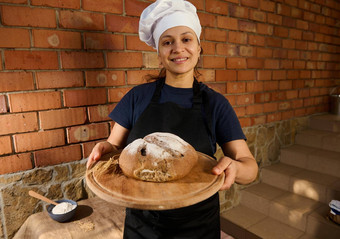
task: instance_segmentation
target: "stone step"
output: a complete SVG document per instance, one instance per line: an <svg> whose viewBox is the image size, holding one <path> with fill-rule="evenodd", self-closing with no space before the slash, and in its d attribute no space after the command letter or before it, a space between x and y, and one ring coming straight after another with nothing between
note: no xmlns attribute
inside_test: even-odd
<svg viewBox="0 0 340 239"><path fill-rule="evenodd" d="M319 130L323 130L338 133L340 133L340 116L329 114L323 114L325 115L320 115L311 117L309 120L309 124L310 128Z"/></svg>
<svg viewBox="0 0 340 239"><path fill-rule="evenodd" d="M340 152L340 133L336 133L327 131L310 129L308 129L298 133L295 138L295 143L299 145L302 145L331 151Z"/></svg>
<svg viewBox="0 0 340 239"><path fill-rule="evenodd" d="M262 182L267 184L278 188L284 190L324 203L328 204L332 199L340 198L340 178L331 175L319 173L309 170L282 163L278 163L264 168L262 168Z"/></svg>
<svg viewBox="0 0 340 239"><path fill-rule="evenodd" d="M261 239L259 238L268 239L284 239L288 238L293 239L319 239L316 237L314 237L295 228L289 226L264 214L252 209L242 205L240 205L221 214L221 229L236 239Z"/></svg>
<svg viewBox="0 0 340 239"><path fill-rule="evenodd" d="M329 209L327 205L311 199L268 185L264 183L259 183L248 188L242 191L240 206L253 209L260 214L256 214L258 220L263 219L263 216L266 216L267 224L270 220L274 220L302 232L318 238L325 238L336 239L340 233L340 227L334 223L327 220L327 216ZM253 230L249 231L258 236L260 234ZM262 218L257 215L263 215ZM249 230L251 227L249 224L248 226ZM249 214L243 213L244 216ZM271 227L267 225L268 228Z"/></svg>
<svg viewBox="0 0 340 239"><path fill-rule="evenodd" d="M297 145L297 144L286 148L282 148L280 152L280 162L302 168L317 172L334 176L340 175L340 152L331 151L302 145Z"/></svg>

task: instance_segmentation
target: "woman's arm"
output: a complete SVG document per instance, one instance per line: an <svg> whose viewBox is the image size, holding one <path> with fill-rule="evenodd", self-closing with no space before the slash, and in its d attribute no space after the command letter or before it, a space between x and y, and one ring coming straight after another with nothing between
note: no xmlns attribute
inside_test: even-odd
<svg viewBox="0 0 340 239"><path fill-rule="evenodd" d="M225 156L220 159L217 165L213 168L212 172L217 175L219 175L223 172L225 172L225 180L220 190L224 190L230 188L234 182L241 184L246 184L250 183L256 179L258 171L258 166L245 141L246 140L235 140L228 142L221 146Z"/></svg>
<svg viewBox="0 0 340 239"><path fill-rule="evenodd" d="M125 128L117 123L115 123L110 134L109 138L105 141L96 144L88 158L87 165L86 167L89 168L91 164L100 159L102 155L122 148L125 146L127 138L129 134L129 130Z"/></svg>

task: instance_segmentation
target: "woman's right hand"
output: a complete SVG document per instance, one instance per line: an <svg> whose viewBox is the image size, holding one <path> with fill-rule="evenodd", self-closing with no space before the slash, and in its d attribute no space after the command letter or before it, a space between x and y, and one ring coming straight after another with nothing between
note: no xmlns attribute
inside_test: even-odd
<svg viewBox="0 0 340 239"><path fill-rule="evenodd" d="M101 158L101 156L107 153L112 152L115 148L112 144L107 141L105 141L103 142L97 143L94 148L93 148L91 153L89 157L88 156L87 166L86 164L87 169L91 167L90 166Z"/></svg>

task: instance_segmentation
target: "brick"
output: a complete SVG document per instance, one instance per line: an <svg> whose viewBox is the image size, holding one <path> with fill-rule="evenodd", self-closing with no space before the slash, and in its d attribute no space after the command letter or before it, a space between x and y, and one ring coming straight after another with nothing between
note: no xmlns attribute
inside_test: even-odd
<svg viewBox="0 0 340 239"><path fill-rule="evenodd" d="M67 69L90 68L102 68L105 66L103 53L99 52L61 52L61 54L62 68Z"/></svg>
<svg viewBox="0 0 340 239"><path fill-rule="evenodd" d="M282 80L286 79L287 74L285 70L276 70L274 71L273 72L273 77L272 75L273 80Z"/></svg>
<svg viewBox="0 0 340 239"><path fill-rule="evenodd" d="M72 29L93 30L104 30L104 16L101 14L96 13L82 12L65 10L61 10L59 13L59 26L62 28Z"/></svg>
<svg viewBox="0 0 340 239"><path fill-rule="evenodd" d="M262 90L267 91L274 91L279 89L279 82L277 81L269 81L264 83L264 89Z"/></svg>
<svg viewBox="0 0 340 239"><path fill-rule="evenodd" d="M203 59L203 67L206 68L225 68L225 57L209 56L204 56Z"/></svg>
<svg viewBox="0 0 340 239"><path fill-rule="evenodd" d="M233 107L234 110L238 118L239 117L244 117L246 115L245 111L245 107L241 107L237 106L239 107Z"/></svg>
<svg viewBox="0 0 340 239"><path fill-rule="evenodd" d="M86 74L86 86L91 87L116 86L120 86L125 85L125 72L123 71L87 71Z"/></svg>
<svg viewBox="0 0 340 239"><path fill-rule="evenodd" d="M3 48L29 48L30 46L30 41L29 30L25 29L5 28L0 28L0 36L7 36L5 37L1 37L0 40L0 47Z"/></svg>
<svg viewBox="0 0 340 239"><path fill-rule="evenodd" d="M289 32L289 38L299 40L303 39L302 38L302 31L300 30L294 29L290 29Z"/></svg>
<svg viewBox="0 0 340 239"><path fill-rule="evenodd" d="M27 2L27 0L1 0L1 3L5 3L20 4L26 4Z"/></svg>
<svg viewBox="0 0 340 239"><path fill-rule="evenodd" d="M206 82L212 82L216 81L215 78L215 70L201 70L200 68L199 73L201 74L198 79L199 81Z"/></svg>
<svg viewBox="0 0 340 239"><path fill-rule="evenodd" d="M239 0L241 1L241 5L244 6L255 8L258 8L259 6L259 1L257 0Z"/></svg>
<svg viewBox="0 0 340 239"><path fill-rule="evenodd" d="M217 27L220 28L231 30L238 30L238 21L237 19L224 16L217 16Z"/></svg>
<svg viewBox="0 0 340 239"><path fill-rule="evenodd" d="M232 69L242 69L247 68L247 63L245 58L227 58L227 68Z"/></svg>
<svg viewBox="0 0 340 239"><path fill-rule="evenodd" d="M138 33L139 19L140 18L135 17L131 17L112 15L106 15L106 20L107 30L112 32L129 33Z"/></svg>
<svg viewBox="0 0 340 239"><path fill-rule="evenodd" d="M227 82L227 91L228 95L230 92L231 94L236 93L245 93L246 91L246 83L244 82Z"/></svg>
<svg viewBox="0 0 340 239"><path fill-rule="evenodd" d="M254 81L252 82L247 82L246 85L246 92L259 92L263 91L264 87L264 83L261 81Z"/></svg>
<svg viewBox="0 0 340 239"><path fill-rule="evenodd" d="M96 144L102 141L103 140L100 140L96 141L86 142L82 143L82 152L83 158L88 158L92 151L92 150Z"/></svg>
<svg viewBox="0 0 340 239"><path fill-rule="evenodd" d="M265 38L262 36L253 35L249 35L248 38L249 40L248 41L250 45L263 46L265 46Z"/></svg>
<svg viewBox="0 0 340 239"><path fill-rule="evenodd" d="M216 16L212 14L204 13L199 12L198 15L202 27L216 27Z"/></svg>
<svg viewBox="0 0 340 239"><path fill-rule="evenodd" d="M150 46L149 46L145 43L140 40L138 36L128 35L125 36L126 40L126 49L129 50L149 51L156 51Z"/></svg>
<svg viewBox="0 0 340 239"><path fill-rule="evenodd" d="M102 12L113 13L118 14L122 14L123 12L123 1L119 0L83 0L82 3L82 7L84 10Z"/></svg>
<svg viewBox="0 0 340 239"><path fill-rule="evenodd" d="M270 24L278 25L282 25L282 16L276 14L268 13L267 16L267 22Z"/></svg>
<svg viewBox="0 0 340 239"><path fill-rule="evenodd" d="M247 38L248 38L246 33L236 32L229 32L228 36L228 40L230 43L247 44Z"/></svg>
<svg viewBox="0 0 340 239"><path fill-rule="evenodd" d="M269 59L268 61L268 59L264 61L264 68L269 69L279 69L279 61L277 60L273 60Z"/></svg>
<svg viewBox="0 0 340 239"><path fill-rule="evenodd" d="M33 30L33 39L34 45L35 47L44 48L51 48L72 49L80 49L82 48L81 39L81 34L78 32L61 31L47 30Z"/></svg>
<svg viewBox="0 0 340 239"><path fill-rule="evenodd" d="M69 109L52 110L39 112L40 128L44 130L49 129L59 128L67 126L78 125L83 124L85 123L87 118L86 113L86 109L84 108L71 108Z"/></svg>
<svg viewBox="0 0 340 239"><path fill-rule="evenodd" d="M79 71L47 71L45 72L36 72L36 84L38 89L53 89L60 88L79 87L84 86L83 79L83 73Z"/></svg>
<svg viewBox="0 0 340 239"><path fill-rule="evenodd" d="M26 132L33 131L38 129L38 121L36 113L20 113L18 114L11 114L1 115L0 118L0 126L1 124L0 131L0 135L4 135L9 134Z"/></svg>
<svg viewBox="0 0 340 239"><path fill-rule="evenodd" d="M138 0L130 0L125 2L125 10L126 14L131 16L135 16L139 17L144 9L149 5L150 5L150 3L144 2L142 2Z"/></svg>
<svg viewBox="0 0 340 239"><path fill-rule="evenodd" d="M143 67L148 68L157 68L163 67L159 64L161 64L159 61L158 54L154 52L146 52L142 54L143 63Z"/></svg>
<svg viewBox="0 0 340 239"><path fill-rule="evenodd" d="M264 115L261 116L251 117L251 125L255 125L264 124L266 123L266 116Z"/></svg>
<svg viewBox="0 0 340 239"><path fill-rule="evenodd" d="M65 143L65 134L63 129L56 129L58 130L42 131L29 133L21 134L14 135L13 138L16 152L23 152L36 150L54 147L64 145Z"/></svg>
<svg viewBox="0 0 340 239"><path fill-rule="evenodd" d="M257 49L256 47L256 56L260 58L272 58L273 56L273 50L269 48L258 47Z"/></svg>
<svg viewBox="0 0 340 239"><path fill-rule="evenodd" d="M294 8L291 8L291 15L292 17L301 19L303 15L303 11L300 9L296 8L292 7Z"/></svg>
<svg viewBox="0 0 340 239"><path fill-rule="evenodd" d="M273 29L274 29L272 25L260 23L257 23L257 33L263 35L273 35Z"/></svg>
<svg viewBox="0 0 340 239"><path fill-rule="evenodd" d="M278 111L278 103L276 102L269 102L271 103L267 103L263 104L264 113L267 113L274 112Z"/></svg>
<svg viewBox="0 0 340 239"><path fill-rule="evenodd" d="M288 17L283 17L282 24L284 26L291 28L295 28L296 26L296 19Z"/></svg>
<svg viewBox="0 0 340 239"><path fill-rule="evenodd" d="M280 48L282 45L282 40L278 38L270 37L268 37L264 40L266 40L266 46L272 47L276 47Z"/></svg>
<svg viewBox="0 0 340 239"><path fill-rule="evenodd" d="M299 50L307 50L308 46L307 42L303 41L296 41L296 49Z"/></svg>
<svg viewBox="0 0 340 239"><path fill-rule="evenodd" d="M272 101L282 101L286 100L286 95L284 91L280 91L278 92L273 92L271 93L271 97Z"/></svg>
<svg viewBox="0 0 340 239"><path fill-rule="evenodd" d="M247 127L251 126L251 118L239 118L239 121L242 128L245 127Z"/></svg>
<svg viewBox="0 0 340 239"><path fill-rule="evenodd" d="M211 42L201 41L201 46L202 50L201 50L201 54L204 54L202 53L209 55L215 55L215 51L216 45L214 42ZM202 51L203 50L203 53Z"/></svg>
<svg viewBox="0 0 340 239"><path fill-rule="evenodd" d="M306 62L304 61L299 61L297 60L293 62L293 65L294 69L305 69L306 67Z"/></svg>
<svg viewBox="0 0 340 239"><path fill-rule="evenodd" d="M23 69L27 70L32 69L58 69L59 65L58 64L58 57L57 52L47 51L18 51L8 50L4 52L5 58L5 69L13 70L16 69Z"/></svg>
<svg viewBox="0 0 340 239"><path fill-rule="evenodd" d="M273 12L275 12L275 2L264 0L260 0L260 9L264 11Z"/></svg>
<svg viewBox="0 0 340 239"><path fill-rule="evenodd" d="M254 105L250 105L246 106L246 114L249 115L259 114L264 112L264 109L263 104L252 104Z"/></svg>
<svg viewBox="0 0 340 239"><path fill-rule="evenodd" d="M92 124L67 128L67 137L68 143L75 143L94 140L102 139L106 139L109 135L109 128L107 123L101 123L97 124Z"/></svg>
<svg viewBox="0 0 340 239"><path fill-rule="evenodd" d="M258 71L257 72L257 80L271 80L272 78L272 71L268 70L260 70Z"/></svg>
<svg viewBox="0 0 340 239"><path fill-rule="evenodd" d="M309 23L306 21L301 20L297 20L296 25L296 26L298 29L307 30L309 29Z"/></svg>
<svg viewBox="0 0 340 239"><path fill-rule="evenodd" d="M290 80L282 80L284 81L280 81L279 84L279 89L282 90L291 90L292 88L292 81Z"/></svg>
<svg viewBox="0 0 340 239"><path fill-rule="evenodd" d="M204 10L204 2L206 1L202 0L190 0L191 3L195 6L197 6L195 7L199 10Z"/></svg>
<svg viewBox="0 0 340 239"><path fill-rule="evenodd" d="M300 52L298 51L293 50L289 50L288 53L288 59L299 59L300 57Z"/></svg>
<svg viewBox="0 0 340 239"><path fill-rule="evenodd" d="M269 102L271 99L271 94L269 93L259 93L255 94L255 103L260 103Z"/></svg>
<svg viewBox="0 0 340 239"><path fill-rule="evenodd" d="M275 113L267 115L267 121L268 123L278 121L282 120L281 119L281 112L276 112L278 113Z"/></svg>
<svg viewBox="0 0 340 239"><path fill-rule="evenodd" d="M56 17L55 10L50 9L34 8L27 7L9 6L2 6L1 10L2 20L3 25L14 26L40 27L44 27L55 28L56 26Z"/></svg>
<svg viewBox="0 0 340 239"><path fill-rule="evenodd" d="M247 64L247 67L250 69L260 69L264 67L264 61L263 59L253 58L247 58L246 60Z"/></svg>
<svg viewBox="0 0 340 239"><path fill-rule="evenodd" d="M210 1L206 1L206 5L205 8L207 12L215 13L217 14L228 15L228 5L227 3L215 0L208 0Z"/></svg>
<svg viewBox="0 0 340 239"><path fill-rule="evenodd" d="M216 70L216 81L236 81L237 79L237 72L234 70Z"/></svg>
<svg viewBox="0 0 340 239"><path fill-rule="evenodd" d="M256 10L250 9L249 19L256 21L265 22L266 22L267 19L266 14L265 12Z"/></svg>
<svg viewBox="0 0 340 239"><path fill-rule="evenodd" d="M107 61L108 67L113 68L138 68L142 67L143 63L143 59L142 54L141 52L108 52L107 55Z"/></svg>
<svg viewBox="0 0 340 239"><path fill-rule="evenodd" d="M78 0L31 0L31 3L32 5L41 6L53 7L62 8L79 9L80 7L80 1Z"/></svg>
<svg viewBox="0 0 340 239"><path fill-rule="evenodd" d="M217 43L216 46L216 53L217 55L228 56L239 56L239 47L237 45L222 43Z"/></svg>
<svg viewBox="0 0 340 239"><path fill-rule="evenodd" d="M252 22L242 21L244 20L240 20L238 21L239 29L240 31L249 32L256 32L256 23Z"/></svg>
<svg viewBox="0 0 340 239"><path fill-rule="evenodd" d="M0 155L3 155L12 153L12 146L11 137L9 136L0 136Z"/></svg>
<svg viewBox="0 0 340 239"><path fill-rule="evenodd" d="M277 13L284 16L290 16L291 12L291 7L287 5L281 4L277 4Z"/></svg>
<svg viewBox="0 0 340 239"><path fill-rule="evenodd" d="M224 83L206 83L208 87L223 95L226 94L226 88Z"/></svg>
<svg viewBox="0 0 340 239"><path fill-rule="evenodd" d="M136 70L132 71L127 71L127 84L132 85L136 85L144 83L147 83L147 75L158 75L158 70Z"/></svg>
<svg viewBox="0 0 340 239"><path fill-rule="evenodd" d="M256 49L254 47L248 46L240 46L239 49L239 54L240 56L251 57L255 55L256 53Z"/></svg>
<svg viewBox="0 0 340 239"><path fill-rule="evenodd" d="M237 72L237 77L238 81L255 81L256 79L256 72L253 70L241 70Z"/></svg>
<svg viewBox="0 0 340 239"><path fill-rule="evenodd" d="M237 105L243 105L254 104L254 95L252 94L247 94L245 95L237 95L236 97L236 101Z"/></svg>
<svg viewBox="0 0 340 239"><path fill-rule="evenodd" d="M109 98L109 102L119 102L123 97L131 88L112 88L108 90Z"/></svg>
<svg viewBox="0 0 340 239"><path fill-rule="evenodd" d="M34 157L35 166L38 167L53 165L55 165L68 162L77 161L82 159L81 152L81 146L79 145L72 145L68 146L60 147L55 148L37 151L33 153Z"/></svg>
<svg viewBox="0 0 340 239"><path fill-rule="evenodd" d="M285 49L274 49L273 53L273 57L276 58L286 59L288 55L288 51Z"/></svg>
<svg viewBox="0 0 340 239"><path fill-rule="evenodd" d="M215 41L224 42L227 40L227 32L224 30L208 28L205 28L204 34L205 36L205 40Z"/></svg>
<svg viewBox="0 0 340 239"><path fill-rule="evenodd" d="M229 15L233 17L240 18L248 18L248 8L238 6L234 5L231 5L230 3L229 8Z"/></svg>
<svg viewBox="0 0 340 239"><path fill-rule="evenodd" d="M111 104L109 105L102 105L92 106L88 107L88 110L89 120L92 124L92 122L109 121L110 119L109 115L112 110L114 109L115 105L116 104Z"/></svg>
<svg viewBox="0 0 340 239"><path fill-rule="evenodd" d="M33 168L33 166L31 160L31 154L27 153L25 154L19 154L2 157L0 157L0 164L2 165L0 168L0 173L1 175L23 171L28 170Z"/></svg>
<svg viewBox="0 0 340 239"><path fill-rule="evenodd" d="M4 95L0 95L0 114L3 113L9 112L8 111L6 100L6 96Z"/></svg>
<svg viewBox="0 0 340 239"><path fill-rule="evenodd" d="M85 49L94 49L115 50L123 50L124 48L124 37L123 35L119 35L95 33L85 33L84 38L85 36Z"/></svg>
<svg viewBox="0 0 340 239"><path fill-rule="evenodd" d="M287 111L281 112L281 116L282 120L286 120L290 119L294 117L294 111L292 110Z"/></svg>
<svg viewBox="0 0 340 239"><path fill-rule="evenodd" d="M107 102L107 98L106 89L102 88L98 88L100 89L85 89L69 90L65 90L63 96L65 106L68 107L85 106L89 105L104 104Z"/></svg>
<svg viewBox="0 0 340 239"><path fill-rule="evenodd" d="M287 38L289 34L289 30L287 28L275 26L274 29L274 35L278 37L285 38Z"/></svg>
<svg viewBox="0 0 340 239"><path fill-rule="evenodd" d="M60 92L50 91L45 91L43 92L30 92L14 94L9 95L9 103L11 111L12 112L18 112L31 111L51 109L60 108L61 106L61 101Z"/></svg>
<svg viewBox="0 0 340 239"><path fill-rule="evenodd" d="M34 89L34 85L32 73L24 72L0 72L0 92L8 92L17 91L32 90Z"/></svg>

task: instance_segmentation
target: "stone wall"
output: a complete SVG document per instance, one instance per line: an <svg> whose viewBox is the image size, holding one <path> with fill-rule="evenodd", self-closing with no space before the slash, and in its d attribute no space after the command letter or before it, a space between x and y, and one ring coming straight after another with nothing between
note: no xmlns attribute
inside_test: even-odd
<svg viewBox="0 0 340 239"><path fill-rule="evenodd" d="M46 204L43 202L29 196L28 191L33 190L46 196L52 199L57 199L66 198L74 200L79 200L94 196L92 192L86 187L84 179L86 159L80 161L33 169L28 171L4 175L0 175L0 239L7 239L12 238L29 215L45 210ZM284 121L244 128L244 131L248 140L247 142L260 167L272 164L279 160L279 148L293 144L296 132L306 127L308 121L307 117L303 117ZM238 204L239 200L239 192L244 186L234 184L230 190L220 192L221 208L222 212ZM218 150L217 157L221 156L221 151Z"/></svg>

